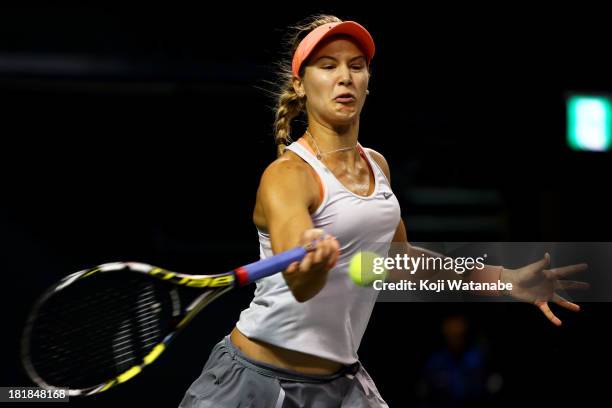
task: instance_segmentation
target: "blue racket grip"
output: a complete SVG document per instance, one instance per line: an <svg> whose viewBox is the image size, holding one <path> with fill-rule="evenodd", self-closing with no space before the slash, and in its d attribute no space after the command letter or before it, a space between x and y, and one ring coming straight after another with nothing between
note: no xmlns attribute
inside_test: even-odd
<svg viewBox="0 0 612 408"><path fill-rule="evenodd" d="M292 263L297 261L301 261L313 247L312 243L307 247L297 247L273 256L235 269L234 272L236 276L238 285L243 286L260 279L274 274L284 270Z"/></svg>

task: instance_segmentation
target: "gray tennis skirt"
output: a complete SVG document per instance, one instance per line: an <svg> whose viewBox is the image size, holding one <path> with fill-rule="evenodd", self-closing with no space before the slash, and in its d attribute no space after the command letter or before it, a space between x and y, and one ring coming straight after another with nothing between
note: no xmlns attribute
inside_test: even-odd
<svg viewBox="0 0 612 408"><path fill-rule="evenodd" d="M206 363L200 376L190 387L185 394L179 408L234 408L238 407L263 408L290 408L305 407L320 408L349 407L353 408L368 407L389 407L380 395L374 383L360 362L344 367L337 373L325 376L304 374L280 368L250 359L234 346L228 335L215 345Z"/></svg>

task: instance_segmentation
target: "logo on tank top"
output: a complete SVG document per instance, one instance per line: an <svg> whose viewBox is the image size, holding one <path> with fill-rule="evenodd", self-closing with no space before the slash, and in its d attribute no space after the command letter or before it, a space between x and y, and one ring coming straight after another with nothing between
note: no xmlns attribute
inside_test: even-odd
<svg viewBox="0 0 612 408"><path fill-rule="evenodd" d="M393 193L389 192L383 192L383 195L385 199L387 199L393 195Z"/></svg>

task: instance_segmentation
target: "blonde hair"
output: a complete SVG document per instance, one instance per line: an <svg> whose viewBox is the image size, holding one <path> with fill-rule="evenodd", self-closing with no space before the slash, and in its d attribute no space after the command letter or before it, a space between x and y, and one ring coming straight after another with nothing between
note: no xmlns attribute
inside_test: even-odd
<svg viewBox="0 0 612 408"><path fill-rule="evenodd" d="M342 22L342 20L332 15L319 14L309 17L291 28L286 44L289 51L287 57L279 65L279 84L278 89L274 94L276 99L275 114L275 119L273 127L275 141L277 148L277 156L282 156L286 146L292 142L291 135L291 121L304 112L306 115L305 104L305 97L300 97L295 91L293 87L291 63L294 53L302 39L311 31L316 28L327 23ZM300 76L303 76L305 65L304 63L300 71Z"/></svg>

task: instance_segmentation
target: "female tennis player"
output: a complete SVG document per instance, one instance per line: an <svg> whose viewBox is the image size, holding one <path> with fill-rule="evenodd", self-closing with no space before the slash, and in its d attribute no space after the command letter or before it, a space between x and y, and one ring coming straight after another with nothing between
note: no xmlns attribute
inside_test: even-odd
<svg viewBox="0 0 612 408"><path fill-rule="evenodd" d="M279 157L262 173L253 218L259 234L261 258L319 239L316 250L282 273L260 280L249 308L243 311L233 331L214 347L201 375L187 390L180 407L191 407L388 407L358 358L357 351L369 320L378 291L355 285L347 275L348 263L354 254L365 249L386 255L392 242L403 242L407 251L415 250L407 242L398 201L391 191L389 168L383 155L358 144L360 114L367 98L371 62L375 52L374 40L361 24L328 16L316 16L297 26L286 71L282 75L284 90L278 94L275 131ZM523 300L534 299L535 291L546 292L546 297L572 310L578 310L578 306L553 296L556 279L571 271L544 271L548 258L515 271L492 267L481 273L491 275L479 280L503 279L514 279L516 296ZM292 144L290 137L291 121L302 112L306 113L308 127L304 135ZM545 300L538 305L554 323L560 323L550 310Z"/></svg>

